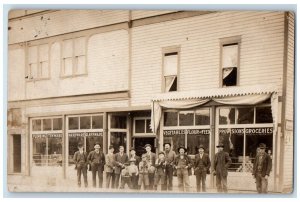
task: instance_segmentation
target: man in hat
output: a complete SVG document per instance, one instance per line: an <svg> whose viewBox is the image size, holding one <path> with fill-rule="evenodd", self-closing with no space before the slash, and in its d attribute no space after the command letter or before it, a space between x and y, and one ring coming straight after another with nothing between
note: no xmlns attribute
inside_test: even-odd
<svg viewBox="0 0 300 202"><path fill-rule="evenodd" d="M216 181L217 191L219 192L223 192L227 193L227 180L228 170L227 170L231 162L231 159L228 153L223 150L224 149L224 145L222 144L220 144L216 146L218 149L218 151L215 156L214 165L214 175L216 175Z"/></svg>
<svg viewBox="0 0 300 202"><path fill-rule="evenodd" d="M115 175L114 172L116 164L115 159L114 152L114 148L111 144L108 149L108 154L107 154L105 159L106 165L105 163L106 177L106 188L109 188L110 186L110 181L111 183L111 188L114 188L115 179Z"/></svg>
<svg viewBox="0 0 300 202"><path fill-rule="evenodd" d="M116 154L115 155L116 166L115 169L115 186L118 190L119 187L119 184L121 172L125 167L125 163L128 162L128 156L124 151L124 146L120 145L122 146L119 146L119 152Z"/></svg>
<svg viewBox="0 0 300 202"><path fill-rule="evenodd" d="M260 143L259 146L259 151L255 159L253 166L253 176L256 180L256 184L257 192L260 193L267 193L268 187L268 178L270 174L270 172L272 168L272 160L270 156L265 152L266 146L264 143Z"/></svg>
<svg viewBox="0 0 300 202"><path fill-rule="evenodd" d="M185 147L181 146L178 149L179 155L175 158L175 162L174 163L177 174L178 183L179 191L189 191L189 180L188 169L190 169L192 165L191 162L191 160L186 153L187 151L187 149Z"/></svg>
<svg viewBox="0 0 300 202"><path fill-rule="evenodd" d="M172 150L171 149L171 143L164 143L164 149L166 165L165 172L165 184L161 185L163 186L163 190L167 190L172 191L173 185L173 170L174 162L176 157L176 153Z"/></svg>
<svg viewBox="0 0 300 202"><path fill-rule="evenodd" d="M102 188L103 182L103 174L105 162L105 156L102 151L100 151L101 146L100 145L99 143L95 143L94 148L95 150L90 152L88 156L88 160L91 166L92 175L93 183L93 187L96 187L96 176L98 172L99 188Z"/></svg>
<svg viewBox="0 0 300 202"><path fill-rule="evenodd" d="M87 166L88 162L87 158L87 154L84 150L83 148L83 144L81 143L78 144L78 150L80 151L76 151L73 157L73 160L75 164L77 171L77 181L78 187L81 187L81 174L83 175L85 187L89 186L88 185L87 176Z"/></svg>
<svg viewBox="0 0 300 202"><path fill-rule="evenodd" d="M136 151L135 148L132 147L130 150L129 160L131 161L134 160L134 163L138 169L138 167L139 163L141 159L140 158L140 157L136 155ZM138 189L138 175L136 176L132 176L132 188L134 189Z"/></svg>
<svg viewBox="0 0 300 202"><path fill-rule="evenodd" d="M145 148L146 152L145 155L146 153L147 160L150 166L148 170L149 174L148 172L149 182L149 190L153 190L154 183L155 169L154 164L155 166L156 157L155 153L151 152L151 150L152 146L150 144L146 144L144 148Z"/></svg>
<svg viewBox="0 0 300 202"><path fill-rule="evenodd" d="M209 157L208 154L204 153L205 148L204 147L203 145L200 145L198 150L199 152L200 153L195 155L194 173L196 176L197 193L201 191L201 183L202 185L202 191L205 192L206 192L206 176L209 172L210 166L211 166L211 162Z"/></svg>

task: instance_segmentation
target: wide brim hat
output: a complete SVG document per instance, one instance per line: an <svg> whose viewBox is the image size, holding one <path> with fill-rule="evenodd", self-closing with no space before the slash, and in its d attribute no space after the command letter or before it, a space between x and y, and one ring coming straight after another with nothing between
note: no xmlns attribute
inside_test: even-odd
<svg viewBox="0 0 300 202"><path fill-rule="evenodd" d="M224 148L224 144L221 143L219 144L215 147L220 148L220 147Z"/></svg>
<svg viewBox="0 0 300 202"><path fill-rule="evenodd" d="M259 145L260 150L261 149L266 149L267 148L266 145L267 144L261 143Z"/></svg>
<svg viewBox="0 0 300 202"><path fill-rule="evenodd" d="M180 146L178 149L178 153L180 150L180 149L184 149L185 153L187 150L184 146Z"/></svg>
<svg viewBox="0 0 300 202"><path fill-rule="evenodd" d="M147 144L143 147L146 149L148 147L152 148L151 144Z"/></svg>

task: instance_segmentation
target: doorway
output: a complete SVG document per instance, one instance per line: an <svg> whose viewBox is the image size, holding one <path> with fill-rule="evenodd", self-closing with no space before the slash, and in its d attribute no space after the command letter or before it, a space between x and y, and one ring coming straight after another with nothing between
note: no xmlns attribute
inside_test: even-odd
<svg viewBox="0 0 300 202"><path fill-rule="evenodd" d="M16 173L21 173L21 135L17 134L18 135L13 135L13 172Z"/></svg>
<svg viewBox="0 0 300 202"><path fill-rule="evenodd" d="M141 156L144 152L145 154L145 149L144 147L146 144L150 144L152 147L151 152L156 153L156 150L155 137L136 137L134 138L133 139L133 144L132 144L134 147L136 151L136 155Z"/></svg>

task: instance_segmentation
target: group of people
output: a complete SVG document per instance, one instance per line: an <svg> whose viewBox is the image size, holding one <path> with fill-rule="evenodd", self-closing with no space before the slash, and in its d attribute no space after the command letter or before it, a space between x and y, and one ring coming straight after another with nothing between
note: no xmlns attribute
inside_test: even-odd
<svg viewBox="0 0 300 202"><path fill-rule="evenodd" d="M87 170L92 171L93 188L97 185L96 177L98 174L98 187L102 189L103 183L103 173L106 173L106 188L119 189L124 189L126 185L131 189L142 190L157 190L160 185L162 191L172 191L173 187L173 177L177 175L178 183L178 188L181 192L185 191L188 192L191 186L189 176L192 176L192 167L196 178L196 182L197 192L206 192L206 176L210 174L211 162L208 154L206 153L203 145L199 145L198 149L199 153L195 155L194 162L187 154L187 149L183 146L178 148L178 156L171 148L171 143L164 143L164 151L159 152L157 157L151 150L151 144L145 144L145 152L141 157L137 156L134 148L129 149L131 154L127 155L124 150L124 146L119 146L119 152L114 154L114 147L110 146L106 155L101 151L101 147L99 143L94 144L94 150L88 154L84 151L82 143L78 143L78 152L75 152L73 159L75 163L77 172L77 181L79 188L81 185L81 176L83 175L85 188L88 186L87 175ZM253 163L253 175L255 180L258 193L267 193L268 179L272 166L272 161L270 157L265 151L266 145L262 143L259 146L259 151ZM231 159L228 153L224 151L224 144L217 145L218 151L215 156L212 168L212 174L216 176L216 184L218 192L227 192L227 184L228 168L231 162Z"/></svg>

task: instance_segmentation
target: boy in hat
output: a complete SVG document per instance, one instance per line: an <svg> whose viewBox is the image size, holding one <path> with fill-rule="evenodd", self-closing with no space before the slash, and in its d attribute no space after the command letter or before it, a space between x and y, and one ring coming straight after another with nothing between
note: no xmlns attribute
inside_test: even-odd
<svg viewBox="0 0 300 202"><path fill-rule="evenodd" d="M173 170L174 162L176 157L176 153L172 150L171 149L171 143L164 143L164 149L166 165L165 180L165 184L163 186L163 190L169 190L171 191L173 187Z"/></svg>
<svg viewBox="0 0 300 202"><path fill-rule="evenodd" d="M95 143L94 148L95 150L90 152L88 156L88 160L91 166L93 183L93 187L96 187L96 176L98 172L99 185L99 188L102 188L103 182L103 174L105 162L105 156L102 151L100 151L101 146L100 145L99 143Z"/></svg>
<svg viewBox="0 0 300 202"><path fill-rule="evenodd" d="M134 189L138 189L138 177L139 173L138 170L138 166L136 164L136 160L132 158L132 159L129 160L130 164L129 167L129 171L131 178L131 188Z"/></svg>
<svg viewBox="0 0 300 202"><path fill-rule="evenodd" d="M138 186L139 190L141 189L142 185L144 186L144 190L148 190L149 183L148 170L150 166L149 162L147 160L147 155L145 154L142 155L142 160L139 164L139 175Z"/></svg>
<svg viewBox="0 0 300 202"><path fill-rule="evenodd" d="M119 146L119 153L115 154L116 167L115 168L115 188L119 189L119 184L121 172L122 169L125 168L125 163L128 162L128 156L124 151L124 146L120 145L122 146Z"/></svg>
<svg viewBox="0 0 300 202"><path fill-rule="evenodd" d="M111 181L111 188L114 188L114 184L115 176L114 172L116 164L115 159L114 152L114 148L111 144L108 149L108 154L107 154L105 159L106 165L105 163L106 177L106 188L109 188Z"/></svg>
<svg viewBox="0 0 300 202"><path fill-rule="evenodd" d="M73 160L75 164L77 171L77 181L78 187L81 187L81 174L83 175L85 187L89 186L88 185L87 178L87 166L88 162L87 158L87 154L83 149L83 144L81 143L78 144L78 150L80 151L76 151L73 157Z"/></svg>
<svg viewBox="0 0 300 202"><path fill-rule="evenodd" d="M203 145L200 145L198 150L199 152L199 154L195 155L195 159L194 172L196 176L197 193L201 191L201 183L202 185L202 191L205 192L206 192L206 176L209 172L210 166L211 166L211 162L209 157L208 154L204 153L204 149L205 150Z"/></svg>
<svg viewBox="0 0 300 202"><path fill-rule="evenodd" d="M259 151L255 159L253 166L253 176L256 180L256 184L257 192L260 193L267 193L268 185L268 178L270 174L270 172L272 168L272 160L270 156L265 152L266 146L265 144L261 143L259 145Z"/></svg>
<svg viewBox="0 0 300 202"><path fill-rule="evenodd" d="M227 193L227 178L228 172L227 170L231 162L232 162L230 157L228 153L223 150L224 149L224 145L222 144L220 144L216 146L218 149L218 151L215 156L214 167L214 169L213 174L216 175L216 181L217 191L219 192L223 192Z"/></svg>
<svg viewBox="0 0 300 202"><path fill-rule="evenodd" d="M155 153L151 152L151 147L153 147L149 144L146 144L145 147L146 153L145 153L147 157L147 161L149 162L150 166L148 172L149 170L149 175L148 173L149 179L149 190L152 190L154 185L155 167L154 167L156 159L156 157Z"/></svg>
<svg viewBox="0 0 300 202"><path fill-rule="evenodd" d="M132 188L131 181L131 176L129 168L129 162L126 162L122 165L124 165L124 169L122 169L121 174L121 184L120 189L124 189L126 184L127 184L130 189Z"/></svg>
<svg viewBox="0 0 300 202"><path fill-rule="evenodd" d="M159 152L159 154L158 158L155 163L156 171L155 170L155 175L154 190L157 190L157 187L160 182L161 185L161 190L163 190L164 189L163 184L165 184L165 171L166 167L165 154L164 152Z"/></svg>
<svg viewBox="0 0 300 202"><path fill-rule="evenodd" d="M179 191L190 191L188 190L189 186L189 180L188 169L190 169L192 165L190 159L186 153L186 148L182 146L178 148L179 155L175 158L175 163L174 163L177 174Z"/></svg>

